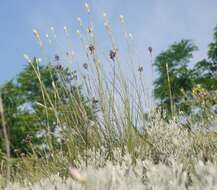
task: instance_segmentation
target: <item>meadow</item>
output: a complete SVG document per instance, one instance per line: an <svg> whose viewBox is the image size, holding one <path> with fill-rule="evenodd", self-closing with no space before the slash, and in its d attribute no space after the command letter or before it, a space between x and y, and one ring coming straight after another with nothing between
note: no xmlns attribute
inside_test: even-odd
<svg viewBox="0 0 217 190"><path fill-rule="evenodd" d="M153 86L149 84L154 81L154 73L148 83L145 77L148 66L138 63L135 57L133 43L133 35L126 30L126 22L124 16L120 15L120 26L122 30L126 53L122 55L110 23L109 17L104 12L103 19L104 32L108 37L109 49L102 50L95 30L95 26L91 17L91 7L86 2L85 7L87 15L87 21L83 22L81 18L77 18L78 26L77 35L83 50L82 54L86 56L85 61L75 66L74 54L76 54L71 47L63 54L53 54L51 48L56 40L55 28L51 26L48 33L42 34L34 28L33 33L41 52L41 58L23 55L31 71L30 76L36 78L37 83L34 87L39 89L37 98L33 103L38 115L31 122L40 123L43 128L36 132L36 137L41 139L33 141L33 137L26 138L24 152L12 148L6 129L4 133L4 146L6 150L1 159L0 174L0 184L3 189L12 190L30 190L95 189L109 189L186 190L212 190L217 189L217 118L215 113L204 107L210 98L209 94L203 95L207 100L201 99L201 94L193 96L196 100L193 105L202 105L203 111L196 114L187 114L183 111L178 109L173 99L173 85L171 76L167 65L165 74L167 83L168 107L161 107L154 96ZM2 125L6 128L7 116L4 101L0 102ZM70 28L66 25L63 29L68 43L71 39ZM150 58L149 68L154 72L151 46L147 51Z"/></svg>

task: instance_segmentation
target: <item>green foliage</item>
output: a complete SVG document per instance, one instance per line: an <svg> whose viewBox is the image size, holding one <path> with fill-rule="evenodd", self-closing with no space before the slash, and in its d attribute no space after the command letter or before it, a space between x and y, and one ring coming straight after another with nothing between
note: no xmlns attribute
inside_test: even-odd
<svg viewBox="0 0 217 190"><path fill-rule="evenodd" d="M174 106L180 110L187 109L183 102L182 103L184 95L183 92L187 92L191 90L194 84L193 75L193 71L187 67L189 63L193 53L197 48L191 41L187 40L183 40L178 43L176 43L170 46L169 49L163 52L158 56L156 58L154 65L158 73L158 77L154 83L155 86L154 91L155 97L160 101L160 105L165 108L170 112L170 108L171 98ZM170 97L170 89L172 94L172 97ZM168 67L168 74L167 71L167 65ZM169 77L169 82L168 80Z"/></svg>
<svg viewBox="0 0 217 190"><path fill-rule="evenodd" d="M213 42L209 44L208 55L208 60L204 59L201 61L200 61L195 65L194 70L196 77L195 79L196 83L202 85L202 87L203 87L208 90L216 90L217 88L217 48L217 28L216 26L214 33L214 40Z"/></svg>
<svg viewBox="0 0 217 190"><path fill-rule="evenodd" d="M214 32L214 41L209 44L208 55L208 59L203 59L195 64L193 69L188 68L188 64L193 55L193 52L198 49L191 41L187 40L183 40L170 46L167 50L161 53L156 59L154 65L159 75L154 84L155 86L154 93L156 98L160 101L160 105L171 113L173 106L179 111L183 111L191 114L193 108L195 107L195 99L192 93L193 88L197 85L199 85L206 90L213 94L212 91L217 90L217 26ZM170 89L172 94L170 96ZM167 70L167 65L168 67L168 73ZM197 107L199 105L197 102ZM211 104L214 105L215 103Z"/></svg>
<svg viewBox="0 0 217 190"><path fill-rule="evenodd" d="M77 99L80 97L84 98L81 94L80 87L75 85L75 72L71 72L67 69L60 66L52 66L51 64L46 66L40 65L36 58L34 59L31 64L26 65L23 71L17 75L16 79L5 83L1 88L5 111L5 115L11 143L11 149L14 156L21 153L28 153L32 151L32 146L41 145L45 140L44 138L39 138L37 134L45 130L47 134L55 131L58 121L56 120L61 118L57 117L57 110L64 110L64 107L72 106L76 101L69 103L69 98L68 91L70 90L73 95L77 94ZM55 103L56 110L50 109ZM52 138L53 144L56 142L55 138ZM4 145L2 141L0 145Z"/></svg>

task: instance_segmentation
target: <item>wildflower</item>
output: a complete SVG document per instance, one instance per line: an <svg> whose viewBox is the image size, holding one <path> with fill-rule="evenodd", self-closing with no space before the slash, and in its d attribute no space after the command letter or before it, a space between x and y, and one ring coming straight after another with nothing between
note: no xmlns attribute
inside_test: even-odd
<svg viewBox="0 0 217 190"><path fill-rule="evenodd" d="M138 70L140 73L143 72L143 68L144 70L143 66L139 66Z"/></svg>
<svg viewBox="0 0 217 190"><path fill-rule="evenodd" d="M86 10L89 14L90 12L90 7L88 3L86 1L85 6Z"/></svg>
<svg viewBox="0 0 217 190"><path fill-rule="evenodd" d="M152 56L152 52L153 50L151 46L149 46L148 49L149 52Z"/></svg>
<svg viewBox="0 0 217 190"><path fill-rule="evenodd" d="M112 61L115 61L115 59L117 55L117 49L115 50L110 50L109 56Z"/></svg>
<svg viewBox="0 0 217 190"><path fill-rule="evenodd" d="M89 47L90 53L93 54L94 54L95 50L94 44L93 46L92 43Z"/></svg>
<svg viewBox="0 0 217 190"><path fill-rule="evenodd" d="M83 68L87 70L88 69L88 65L89 64L85 63L83 64Z"/></svg>
<svg viewBox="0 0 217 190"><path fill-rule="evenodd" d="M56 62L57 60L57 63L60 59L59 55L55 55L54 57Z"/></svg>

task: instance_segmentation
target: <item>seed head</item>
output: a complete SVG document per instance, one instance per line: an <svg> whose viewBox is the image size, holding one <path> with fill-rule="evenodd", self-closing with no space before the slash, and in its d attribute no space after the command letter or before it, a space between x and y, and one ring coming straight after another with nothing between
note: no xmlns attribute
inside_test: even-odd
<svg viewBox="0 0 217 190"><path fill-rule="evenodd" d="M88 69L88 65L89 64L85 63L83 64L83 68L87 70Z"/></svg>
<svg viewBox="0 0 217 190"><path fill-rule="evenodd" d="M86 1L85 6L86 10L89 14L90 12L90 7L88 3Z"/></svg>
<svg viewBox="0 0 217 190"><path fill-rule="evenodd" d="M67 26L64 26L64 32L67 33L68 33L68 29Z"/></svg>
<svg viewBox="0 0 217 190"><path fill-rule="evenodd" d="M125 22L124 17L123 15L120 15L120 22L123 24Z"/></svg>
<svg viewBox="0 0 217 190"><path fill-rule="evenodd" d="M33 33L36 38L39 39L40 39L40 37L39 32L35 29L33 29Z"/></svg>
<svg viewBox="0 0 217 190"><path fill-rule="evenodd" d="M42 59L41 58L37 58L37 62L40 63L41 63Z"/></svg>
<svg viewBox="0 0 217 190"><path fill-rule="evenodd" d="M152 54L153 49L152 48L150 45L148 48L149 53Z"/></svg>
<svg viewBox="0 0 217 190"><path fill-rule="evenodd" d="M95 50L94 44L93 46L92 43L89 47L89 50L91 54L94 54Z"/></svg>
<svg viewBox="0 0 217 190"><path fill-rule="evenodd" d="M93 26L89 26L87 29L87 32L91 34L92 32L93 34Z"/></svg>
<svg viewBox="0 0 217 190"><path fill-rule="evenodd" d="M143 66L139 66L138 71L141 73L143 70Z"/></svg>
<svg viewBox="0 0 217 190"><path fill-rule="evenodd" d="M33 29L33 33L36 39L39 44L40 47L44 46L43 45L42 41L41 41L39 32L35 29Z"/></svg>
<svg viewBox="0 0 217 190"><path fill-rule="evenodd" d="M128 35L130 39L133 39L133 37L132 33L128 33L130 34Z"/></svg>
<svg viewBox="0 0 217 190"><path fill-rule="evenodd" d="M25 59L26 59L28 63L31 63L31 60L27 54L25 54L23 55Z"/></svg>
<svg viewBox="0 0 217 190"><path fill-rule="evenodd" d="M110 50L109 55L109 56L112 61L115 61L115 59L117 55L117 49L113 50Z"/></svg>
<svg viewBox="0 0 217 190"><path fill-rule="evenodd" d="M54 57L56 62L57 60L57 63L60 59L59 55L55 55Z"/></svg>
<svg viewBox="0 0 217 190"><path fill-rule="evenodd" d="M82 21L80 17L77 17L77 20L80 26L84 25L83 24Z"/></svg>
<svg viewBox="0 0 217 190"><path fill-rule="evenodd" d="M61 71L62 69L63 71L63 66L61 64L57 64L55 67L56 69Z"/></svg>

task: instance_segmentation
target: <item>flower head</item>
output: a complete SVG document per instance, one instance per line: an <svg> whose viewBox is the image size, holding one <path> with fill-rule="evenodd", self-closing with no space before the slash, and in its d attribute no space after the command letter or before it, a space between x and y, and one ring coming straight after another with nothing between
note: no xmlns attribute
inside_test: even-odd
<svg viewBox="0 0 217 190"><path fill-rule="evenodd" d="M25 59L26 59L28 63L31 63L31 60L27 54L25 54L23 55Z"/></svg>
<svg viewBox="0 0 217 190"><path fill-rule="evenodd" d="M38 31L35 29L33 29L33 33L36 38L36 39L40 39L40 35Z"/></svg>
<svg viewBox="0 0 217 190"><path fill-rule="evenodd" d="M84 25L83 24L82 21L80 17L77 17L77 20L80 26Z"/></svg>
<svg viewBox="0 0 217 190"><path fill-rule="evenodd" d="M152 48L150 45L148 48L149 53L152 54L153 49Z"/></svg>
<svg viewBox="0 0 217 190"><path fill-rule="evenodd" d="M94 54L95 50L95 49L94 45L90 44L92 45L88 45L90 46L88 47L91 54Z"/></svg>
<svg viewBox="0 0 217 190"><path fill-rule="evenodd" d="M128 35L130 39L133 39L133 37L132 33L129 33Z"/></svg>
<svg viewBox="0 0 217 190"><path fill-rule="evenodd" d="M83 64L83 68L87 70L88 69L88 65L89 64L85 63Z"/></svg>
<svg viewBox="0 0 217 190"><path fill-rule="evenodd" d="M64 32L67 33L68 33L68 29L67 26L64 26Z"/></svg>
<svg viewBox="0 0 217 190"><path fill-rule="evenodd" d="M120 22L123 24L125 22L124 17L123 15L120 15Z"/></svg>
<svg viewBox="0 0 217 190"><path fill-rule="evenodd" d="M115 59L117 56L117 49L113 50L110 50L109 55L110 59L113 61L115 61Z"/></svg>
<svg viewBox="0 0 217 190"><path fill-rule="evenodd" d="M138 71L141 73L143 70L143 66L139 66Z"/></svg>
<svg viewBox="0 0 217 190"><path fill-rule="evenodd" d="M57 63L60 59L59 55L56 54L54 57L55 61L57 61Z"/></svg>
<svg viewBox="0 0 217 190"><path fill-rule="evenodd" d="M90 12L90 7L88 3L86 1L85 6L86 10L89 14Z"/></svg>

